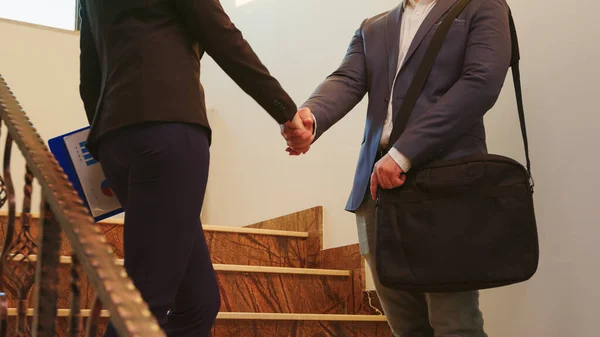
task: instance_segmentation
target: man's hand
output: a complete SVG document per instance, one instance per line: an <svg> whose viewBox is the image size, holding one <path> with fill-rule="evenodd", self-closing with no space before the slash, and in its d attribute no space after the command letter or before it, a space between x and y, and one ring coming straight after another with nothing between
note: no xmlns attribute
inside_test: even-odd
<svg viewBox="0 0 600 337"><path fill-rule="evenodd" d="M403 185L406 179L406 176L400 167L389 154L387 154L375 164L371 179L370 190L373 200L376 200L377 196L377 189L379 185L384 189L392 189Z"/></svg>
<svg viewBox="0 0 600 337"><path fill-rule="evenodd" d="M312 113L309 108L302 108L297 112L292 121L288 122L282 126L281 134L286 139L288 147L286 150L289 154L295 156L306 153L309 150L314 138L313 132L314 124Z"/></svg>

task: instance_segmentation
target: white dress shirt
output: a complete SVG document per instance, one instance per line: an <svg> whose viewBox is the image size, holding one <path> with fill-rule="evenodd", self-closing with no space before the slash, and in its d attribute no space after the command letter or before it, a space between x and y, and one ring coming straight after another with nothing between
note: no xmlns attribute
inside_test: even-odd
<svg viewBox="0 0 600 337"><path fill-rule="evenodd" d="M401 21L399 47L399 52L396 76L394 80L394 85L391 91L391 96L393 96L395 83L409 48L418 30L425 19L437 3L437 0L402 0L404 8ZM393 127L393 109L392 107L393 97L390 97L387 114L384 124L382 135L380 141L380 147L384 148L388 146ZM392 147L388 154L394 159L405 173L411 168L411 161L396 149Z"/></svg>

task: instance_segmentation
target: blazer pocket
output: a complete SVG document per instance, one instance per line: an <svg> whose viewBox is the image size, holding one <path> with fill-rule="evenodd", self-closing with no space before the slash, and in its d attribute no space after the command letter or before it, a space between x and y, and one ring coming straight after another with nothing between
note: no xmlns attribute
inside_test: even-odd
<svg viewBox="0 0 600 337"><path fill-rule="evenodd" d="M459 26L457 27L464 26L465 26L466 22L466 20L462 19L455 19L452 24L452 27ZM437 27L442 23L443 19L441 20L435 24L435 27Z"/></svg>

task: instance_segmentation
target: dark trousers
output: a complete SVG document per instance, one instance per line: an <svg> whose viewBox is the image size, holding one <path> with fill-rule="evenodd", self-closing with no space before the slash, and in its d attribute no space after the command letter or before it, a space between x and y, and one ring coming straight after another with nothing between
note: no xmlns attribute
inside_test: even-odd
<svg viewBox="0 0 600 337"><path fill-rule="evenodd" d="M207 183L209 163L209 149L207 131L203 128L185 124L169 123L143 125L125 128L104 137L99 146L99 158L105 173L125 211L124 240L125 268L160 324L169 337L181 337L186 336L203 337L209 335L220 306L219 290L200 220L200 214ZM110 324L104 336L118 336Z"/></svg>
<svg viewBox="0 0 600 337"><path fill-rule="evenodd" d="M487 337L484 328L484 322L482 313L479 308L479 295L477 291L454 293L419 293L402 291L384 287L378 279L376 271L375 236L376 216L376 202L367 196L356 213L360 252L370 266L376 290L385 313L393 335L397 337Z"/></svg>

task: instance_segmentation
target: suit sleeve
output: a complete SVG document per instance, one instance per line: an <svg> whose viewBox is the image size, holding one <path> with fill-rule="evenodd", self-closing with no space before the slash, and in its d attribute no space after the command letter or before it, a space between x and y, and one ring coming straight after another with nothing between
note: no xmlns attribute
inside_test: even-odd
<svg viewBox="0 0 600 337"><path fill-rule="evenodd" d="M93 36L90 27L87 16L85 1L81 1L80 5L79 16L81 20L80 39L80 96L83 102L88 121L91 124L94 119L101 89L101 72L100 63Z"/></svg>
<svg viewBox="0 0 600 337"><path fill-rule="evenodd" d="M282 124L292 119L298 108L276 79L272 77L267 69L261 62L241 33L230 20L218 0L175 0L175 7L187 30L203 47L206 51L225 72L248 94L258 103L278 122Z"/></svg>
<svg viewBox="0 0 600 337"><path fill-rule="evenodd" d="M333 73L323 82L319 86L311 96L303 105L311 110L315 118L315 124L318 126L316 131L315 140L319 138L322 134L340 120L360 102L366 94L367 90L365 59L361 24L361 27L355 33L351 41L346 54L339 68Z"/></svg>
<svg viewBox="0 0 600 337"><path fill-rule="evenodd" d="M511 55L511 43L508 17L508 6L501 0L484 0L474 15L470 28L462 73L460 78L445 95L424 114L409 124L394 146L399 152L403 154L412 162L414 166L424 164L433 159L442 152L448 144L456 141L484 115L496 102L504 82L509 67Z"/></svg>

